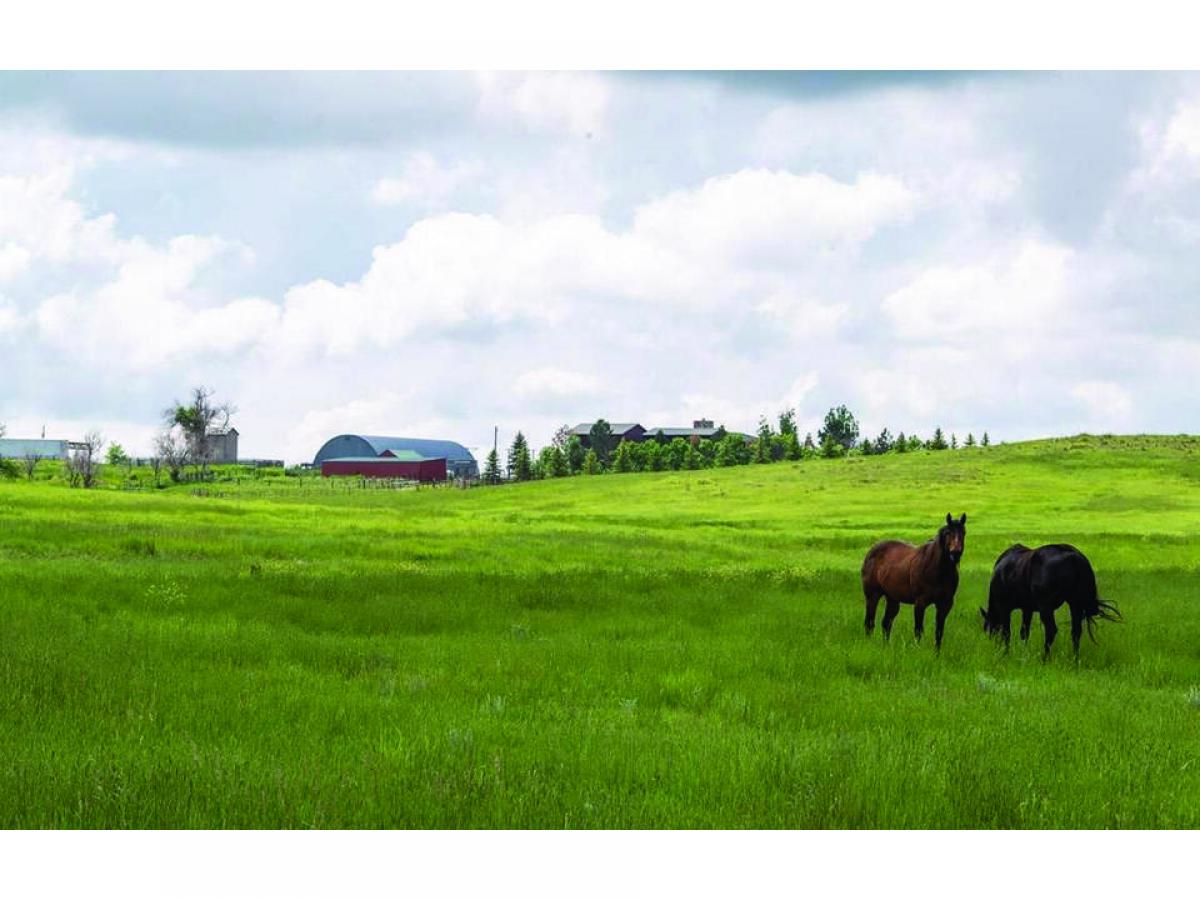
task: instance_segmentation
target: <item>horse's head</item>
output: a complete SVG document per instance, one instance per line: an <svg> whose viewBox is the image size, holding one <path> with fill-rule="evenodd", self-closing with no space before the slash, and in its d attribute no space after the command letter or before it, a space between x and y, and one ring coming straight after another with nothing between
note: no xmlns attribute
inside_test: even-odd
<svg viewBox="0 0 1200 900"><path fill-rule="evenodd" d="M988 611L984 608L980 607L979 611L982 618L982 622L984 633L990 635L999 630L999 625L992 622L988 615Z"/></svg>
<svg viewBox="0 0 1200 900"><path fill-rule="evenodd" d="M953 563L957 564L962 557L965 545L965 532L966 514L964 513L956 521L949 512L946 517L946 524L939 529L938 538L944 553L950 558Z"/></svg>

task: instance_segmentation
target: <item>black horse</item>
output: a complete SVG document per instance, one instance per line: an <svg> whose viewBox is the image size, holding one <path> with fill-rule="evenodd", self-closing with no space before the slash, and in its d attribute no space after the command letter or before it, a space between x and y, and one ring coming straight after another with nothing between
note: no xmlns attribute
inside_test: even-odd
<svg viewBox="0 0 1200 900"><path fill-rule="evenodd" d="M1010 614L1017 609L1022 610L1021 640L1028 639L1034 612L1039 614L1045 630L1044 658L1048 658L1057 632L1054 612L1064 603L1068 604L1071 614L1071 631L1075 657L1077 661L1083 624L1087 622L1089 637L1094 638L1091 627L1096 619L1120 621L1121 615L1115 606L1099 598L1093 569L1084 554L1069 544L1052 544L1033 549L1017 544L1004 551L996 562L990 586L988 609L980 609L985 632L1002 636L1006 649L1010 641Z"/></svg>

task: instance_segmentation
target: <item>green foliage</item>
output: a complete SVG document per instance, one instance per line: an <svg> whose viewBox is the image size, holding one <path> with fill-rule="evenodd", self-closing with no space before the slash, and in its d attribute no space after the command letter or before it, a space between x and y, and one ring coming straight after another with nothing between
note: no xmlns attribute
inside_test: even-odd
<svg viewBox="0 0 1200 900"><path fill-rule="evenodd" d="M937 451L948 449L948 445L943 434L942 429L939 427L936 428L932 438L926 444L926 449Z"/></svg>
<svg viewBox="0 0 1200 900"><path fill-rule="evenodd" d="M584 462L582 470L585 475L600 475L603 470L597 454L593 448L589 448L585 456Z"/></svg>
<svg viewBox="0 0 1200 900"><path fill-rule="evenodd" d="M901 430L896 440L893 448L895 453L907 453L909 449L909 440Z"/></svg>
<svg viewBox="0 0 1200 900"><path fill-rule="evenodd" d="M689 470L697 470L703 467L704 462L703 458L697 449L697 445L691 442L686 442L685 447L685 453L683 459L683 468Z"/></svg>
<svg viewBox="0 0 1200 900"><path fill-rule="evenodd" d="M780 436L783 444L783 459L790 461L797 461L801 459L803 455L803 451L796 432L793 428L793 430Z"/></svg>
<svg viewBox="0 0 1200 900"><path fill-rule="evenodd" d="M21 476L20 469L16 460L8 458L0 457L0 479L15 479Z"/></svg>
<svg viewBox="0 0 1200 900"><path fill-rule="evenodd" d="M753 461L761 464L773 461L772 447L773 433L770 424L763 416L760 420L752 455Z"/></svg>
<svg viewBox="0 0 1200 900"><path fill-rule="evenodd" d="M689 443L681 438L676 437L670 443L666 445L665 454L667 461L667 468L671 470L676 471L686 468L686 463Z"/></svg>
<svg viewBox="0 0 1200 900"><path fill-rule="evenodd" d="M823 437L820 449L820 456L827 459L838 458L846 455L847 449L833 434L826 432Z"/></svg>
<svg viewBox="0 0 1200 900"><path fill-rule="evenodd" d="M599 419L591 428L589 434L590 448L595 451L601 465L606 467L610 464L612 452L616 445L618 438L613 433L609 424L605 419Z"/></svg>
<svg viewBox="0 0 1200 900"><path fill-rule="evenodd" d="M823 426L818 433L818 439L822 445L822 452L824 456L824 445L828 437L838 443L844 450L848 450L855 445L859 435L859 426L855 418L844 404L835 408L831 408L826 414Z"/></svg>
<svg viewBox="0 0 1200 900"><path fill-rule="evenodd" d="M958 449L958 441L955 433L952 433L950 440L950 449Z"/></svg>
<svg viewBox="0 0 1200 900"><path fill-rule="evenodd" d="M714 455L714 465L720 467L727 467L747 464L753 458L758 462L758 450L762 437L756 442L753 457L743 438L733 435L728 435L716 443L716 451Z"/></svg>
<svg viewBox="0 0 1200 900"><path fill-rule="evenodd" d="M982 436L981 442L981 446L986 448L990 446L990 440L987 431L985 431Z"/></svg>
<svg viewBox="0 0 1200 900"><path fill-rule="evenodd" d="M972 433L968 433L965 443L965 447L976 447L976 441Z"/></svg>
<svg viewBox="0 0 1200 900"><path fill-rule="evenodd" d="M565 451L569 472L571 474L577 474L581 472L583 468L586 452L578 435L571 435L567 441Z"/></svg>
<svg viewBox="0 0 1200 900"><path fill-rule="evenodd" d="M488 484L498 484L502 478L501 474L498 453L494 447L488 454L482 476L482 480Z"/></svg>
<svg viewBox="0 0 1200 900"><path fill-rule="evenodd" d="M507 467L509 478L516 481L526 481L531 479L533 475L532 460L527 441L522 432L518 431L508 452Z"/></svg>
<svg viewBox="0 0 1200 900"><path fill-rule="evenodd" d="M633 448L635 445L629 441L621 441L618 446L616 452L613 457L612 468L615 473L627 473L636 471L636 466L633 458L634 452Z"/></svg>
<svg viewBox="0 0 1200 900"><path fill-rule="evenodd" d="M788 408L779 414L778 423L778 431L780 435L785 436L791 435L795 436L797 432L796 425L796 412L794 408Z"/></svg>
<svg viewBox="0 0 1200 900"><path fill-rule="evenodd" d="M114 442L108 446L106 454L106 461L109 465L118 466L128 464L129 458L121 444Z"/></svg>
<svg viewBox="0 0 1200 900"><path fill-rule="evenodd" d="M894 443L892 436L887 428L884 427L874 442L874 453L879 454L887 453L891 451Z"/></svg>

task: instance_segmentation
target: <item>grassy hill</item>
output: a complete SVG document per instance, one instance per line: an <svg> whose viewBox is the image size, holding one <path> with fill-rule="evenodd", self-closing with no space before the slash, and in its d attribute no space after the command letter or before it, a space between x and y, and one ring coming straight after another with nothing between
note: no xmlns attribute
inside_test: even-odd
<svg viewBox="0 0 1200 900"><path fill-rule="evenodd" d="M1200 439L1079 437L990 448L677 473L588 477L477 490L349 491L292 479L161 491L72 490L50 482L0 484L0 827L1147 827L1200 825ZM1041 628L1006 656L981 632L978 611L996 555L1015 541L1076 543L1094 562L1102 595L1120 606L1127 623L1101 626L1074 666L1065 627L1050 664L1040 662ZM969 514L962 581L941 654L912 640L910 607L903 608L891 645L864 637L858 571L865 550L881 537L926 540L949 512Z"/></svg>

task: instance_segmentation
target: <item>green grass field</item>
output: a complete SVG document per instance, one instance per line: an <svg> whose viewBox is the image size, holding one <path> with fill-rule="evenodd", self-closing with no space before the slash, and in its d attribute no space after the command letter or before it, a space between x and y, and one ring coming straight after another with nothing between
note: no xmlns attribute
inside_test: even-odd
<svg viewBox="0 0 1200 900"><path fill-rule="evenodd" d="M228 485L205 497L183 487L160 491L73 490L53 483L0 482L0 827L162 828L167 827L1200 827L1200 438L1083 438L969 450L690 472L577 478L481 490L361 491ZM979 614L994 558L1015 541L1076 543L1094 562L1103 596L1119 604L1127 622L1103 625L1073 666L1064 608L1053 660L1040 662L1041 626L1006 656L981 632ZM911 607L903 608L891 645L864 637L858 571L865 550L879 538L928 539L948 512L969 514L961 584L941 655L913 641Z"/></svg>

